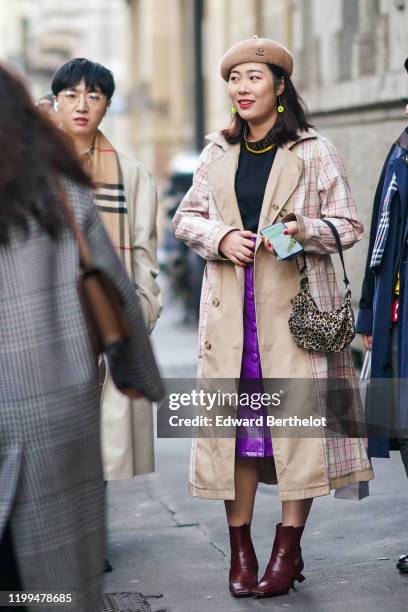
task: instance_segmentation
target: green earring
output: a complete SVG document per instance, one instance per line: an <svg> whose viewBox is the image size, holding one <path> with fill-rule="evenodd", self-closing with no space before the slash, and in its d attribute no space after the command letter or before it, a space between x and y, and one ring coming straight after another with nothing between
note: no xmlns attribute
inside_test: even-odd
<svg viewBox="0 0 408 612"><path fill-rule="evenodd" d="M278 113L283 113L285 109L281 102L281 98L282 97L278 96L278 105L277 109Z"/></svg>
<svg viewBox="0 0 408 612"><path fill-rule="evenodd" d="M231 105L230 110L231 114L233 115L237 114L238 110L234 105Z"/></svg>

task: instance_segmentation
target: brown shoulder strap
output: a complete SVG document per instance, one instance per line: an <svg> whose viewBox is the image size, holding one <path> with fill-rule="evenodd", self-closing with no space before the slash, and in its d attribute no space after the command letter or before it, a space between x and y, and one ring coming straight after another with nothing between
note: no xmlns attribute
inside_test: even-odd
<svg viewBox="0 0 408 612"><path fill-rule="evenodd" d="M62 179L57 179L57 189L60 200L64 210L67 221L78 247L80 260L80 266L83 270L87 270L93 267L92 255L85 236L75 217L73 208L69 201Z"/></svg>

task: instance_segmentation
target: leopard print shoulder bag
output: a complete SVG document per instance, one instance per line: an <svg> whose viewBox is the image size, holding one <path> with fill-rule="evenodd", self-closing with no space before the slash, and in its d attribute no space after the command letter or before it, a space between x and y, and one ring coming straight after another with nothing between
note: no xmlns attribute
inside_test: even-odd
<svg viewBox="0 0 408 612"><path fill-rule="evenodd" d="M351 293L350 284L346 272L341 241L336 228L329 220L321 220L330 228L333 233L340 258L343 268L346 291L343 303L340 307L332 311L320 311L310 292L307 274L306 258L303 253L304 263L301 271L302 277L300 283L300 289L298 293L292 300L292 311L288 321L290 331L297 344L304 349L321 352L339 352L343 350L351 343L355 336L355 323L351 300Z"/></svg>

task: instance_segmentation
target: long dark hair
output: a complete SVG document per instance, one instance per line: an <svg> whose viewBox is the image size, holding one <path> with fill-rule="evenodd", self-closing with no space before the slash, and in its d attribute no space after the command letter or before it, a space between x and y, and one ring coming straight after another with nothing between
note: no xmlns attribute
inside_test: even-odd
<svg viewBox="0 0 408 612"><path fill-rule="evenodd" d="M284 112L279 114L271 133L275 143L279 147L291 141L296 141L299 136L299 132L313 127L309 121L307 115L306 105L296 90L291 78L285 70L273 64L267 64L274 78L274 87L277 87L279 80L283 79L285 84L285 89L281 97L281 102L284 107ZM242 140L247 122L240 117L238 113L233 117L230 125L221 132L229 144L236 144Z"/></svg>
<svg viewBox="0 0 408 612"><path fill-rule="evenodd" d="M85 186L90 186L90 181L83 169L71 145L61 131L35 107L34 103L24 84L11 70L0 63L0 244L8 243L11 228L18 228L28 235L30 226L29 221L30 217L35 219L41 228L53 238L57 238L64 223L63 212L56 199L53 188L53 182L56 176L65 176Z"/></svg>

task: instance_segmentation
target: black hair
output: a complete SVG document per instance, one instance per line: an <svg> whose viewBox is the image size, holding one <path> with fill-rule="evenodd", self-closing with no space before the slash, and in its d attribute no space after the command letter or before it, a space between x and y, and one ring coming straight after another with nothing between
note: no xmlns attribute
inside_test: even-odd
<svg viewBox="0 0 408 612"><path fill-rule="evenodd" d="M0 244L8 244L12 227L20 230L27 236L30 230L29 218L35 219L40 228L55 240L62 229L66 224L63 211L56 198L54 185L57 177L64 176L89 188L91 184L69 140L35 105L21 78L0 64L0 147Z"/></svg>
<svg viewBox="0 0 408 612"><path fill-rule="evenodd" d="M407 57L404 63L404 66L407 72L408 72L408 57Z"/></svg>
<svg viewBox="0 0 408 612"><path fill-rule="evenodd" d="M296 90L294 85L288 73L280 67L273 64L267 64L274 78L274 86L277 87L278 81L283 79L285 86L284 92L280 97L280 101L284 108L284 112L278 114L278 118L271 132L272 137L277 147L298 139L300 131L305 131L312 127L307 116L306 106L301 97ZM229 127L220 132L230 144L235 144L241 141L244 135L247 122L240 117L238 112L233 118Z"/></svg>
<svg viewBox="0 0 408 612"><path fill-rule="evenodd" d="M112 97L115 89L115 85L113 75L111 71L99 63L93 62L85 58L74 58L60 67L53 77L51 87L53 95L57 96L61 91L75 87L83 79L88 90L93 91L98 89L110 100Z"/></svg>

